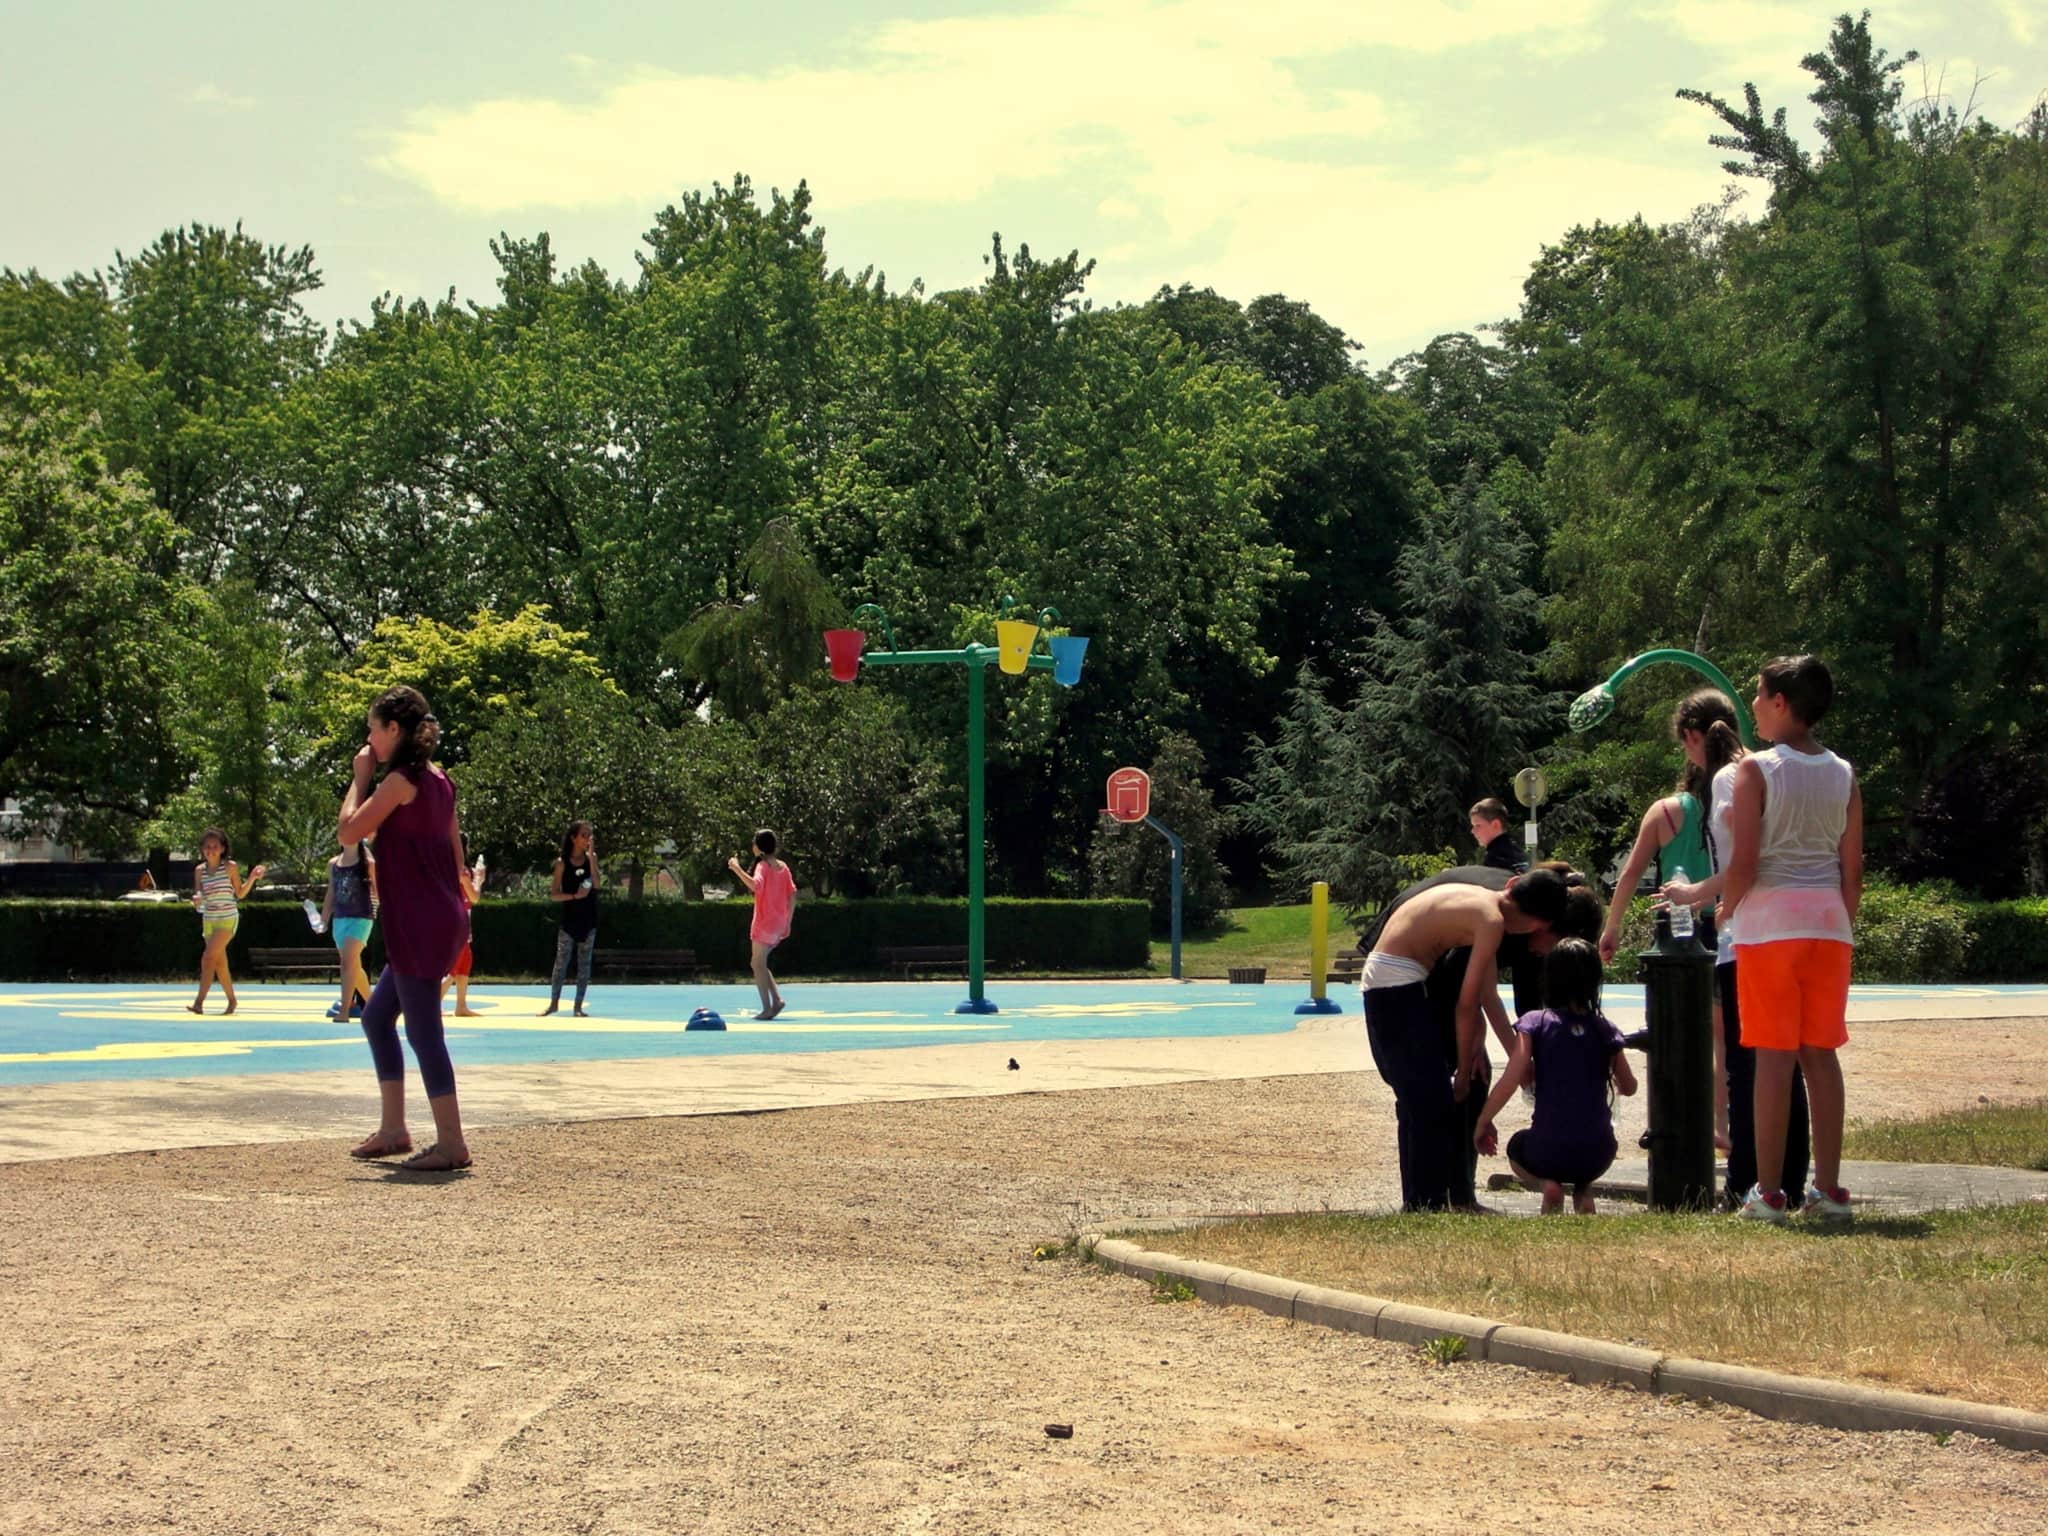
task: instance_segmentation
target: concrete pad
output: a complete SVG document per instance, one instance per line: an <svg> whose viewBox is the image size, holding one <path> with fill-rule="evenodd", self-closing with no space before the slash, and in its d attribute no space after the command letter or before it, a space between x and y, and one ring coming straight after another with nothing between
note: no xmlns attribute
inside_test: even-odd
<svg viewBox="0 0 2048 1536"><path fill-rule="evenodd" d="M1033 1041L1026 1052L1005 1041L846 1051L477 1065L456 1064L465 1120L471 1130L517 1125L660 1116L743 1113L806 1107L1360 1071L1369 1061L1361 1019L1340 1017L1305 1019L1296 1029L1263 1035ZM366 1053L362 1069L0 1085L0 1163L174 1148L361 1136L374 1127L378 1097ZM423 1124L430 1119L415 1074L408 1075L412 1111ZM1024 1071L1006 1070L1012 1054L1024 1060Z"/></svg>
<svg viewBox="0 0 2048 1536"><path fill-rule="evenodd" d="M1486 1360L1566 1376L1583 1385L1618 1385L1649 1393L1656 1390L1657 1370L1662 1357L1652 1350L1605 1341L1510 1325L1497 1328L1486 1342Z"/></svg>

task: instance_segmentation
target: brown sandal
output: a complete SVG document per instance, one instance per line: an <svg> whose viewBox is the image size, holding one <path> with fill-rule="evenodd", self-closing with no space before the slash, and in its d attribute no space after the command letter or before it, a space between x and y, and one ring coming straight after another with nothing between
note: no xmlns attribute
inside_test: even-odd
<svg viewBox="0 0 2048 1536"><path fill-rule="evenodd" d="M383 1143L375 1133L349 1152L350 1157L360 1160L373 1160L410 1153L412 1149L412 1143L409 1138L396 1143Z"/></svg>

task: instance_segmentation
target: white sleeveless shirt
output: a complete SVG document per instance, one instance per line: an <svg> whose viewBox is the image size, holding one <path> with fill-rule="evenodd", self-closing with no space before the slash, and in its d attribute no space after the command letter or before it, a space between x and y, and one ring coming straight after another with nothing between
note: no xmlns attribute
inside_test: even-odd
<svg viewBox="0 0 2048 1536"><path fill-rule="evenodd" d="M1845 830L1854 777L1851 765L1829 750L1807 755L1780 745L1752 757L1763 773L1765 784L1764 815L1755 883L1738 908L1738 948L1791 939L1821 939L1853 944L1852 926L1841 892L1840 843Z"/></svg>

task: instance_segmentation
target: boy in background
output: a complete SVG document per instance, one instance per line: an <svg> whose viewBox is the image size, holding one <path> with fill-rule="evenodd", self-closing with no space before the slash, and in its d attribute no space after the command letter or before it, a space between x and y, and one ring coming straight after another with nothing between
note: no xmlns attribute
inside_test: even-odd
<svg viewBox="0 0 2048 1536"><path fill-rule="evenodd" d="M1468 814L1468 827L1482 854L1481 867L1506 869L1511 872L1519 872L1528 868L1521 852L1509 831L1507 807L1499 799L1489 797L1474 804Z"/></svg>

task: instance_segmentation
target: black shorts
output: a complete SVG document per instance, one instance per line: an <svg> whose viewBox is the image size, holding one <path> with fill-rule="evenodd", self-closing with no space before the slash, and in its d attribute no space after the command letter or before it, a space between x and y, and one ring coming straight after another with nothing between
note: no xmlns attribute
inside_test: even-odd
<svg viewBox="0 0 2048 1536"><path fill-rule="evenodd" d="M1551 1147L1538 1142L1529 1128L1515 1132L1507 1143L1506 1154L1512 1162L1540 1179L1553 1180L1566 1186L1587 1186L1599 1179L1612 1166L1617 1150L1615 1144L1587 1147Z"/></svg>

